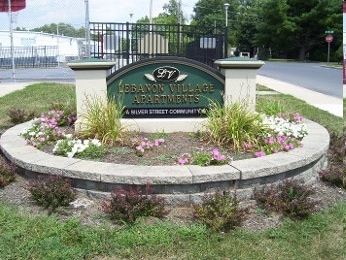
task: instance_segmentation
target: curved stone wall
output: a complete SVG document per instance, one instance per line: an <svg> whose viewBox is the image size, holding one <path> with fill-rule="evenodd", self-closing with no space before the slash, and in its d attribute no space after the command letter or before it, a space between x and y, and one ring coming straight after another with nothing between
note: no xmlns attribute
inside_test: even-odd
<svg viewBox="0 0 346 260"><path fill-rule="evenodd" d="M258 158L235 161L230 165L202 167L194 165L180 166L144 166L107 163L55 156L43 152L31 146L27 145L25 141L19 134L28 123L17 125L9 129L0 138L0 148L4 155L19 168L21 174L29 178L44 174L56 174L71 178L73 186L95 195L106 195L116 188L132 185L143 186L150 182L154 193L167 197L168 203L190 202L198 203L202 195L209 190L217 188L237 190L238 197L250 197L254 188L259 188L265 184L274 183L291 177L300 178L307 182L317 181L318 177L318 171L326 167L327 163L326 156L329 145L329 135L326 129L317 123L306 120L307 127L309 134L303 140L303 148L298 148L288 152L282 152Z"/></svg>

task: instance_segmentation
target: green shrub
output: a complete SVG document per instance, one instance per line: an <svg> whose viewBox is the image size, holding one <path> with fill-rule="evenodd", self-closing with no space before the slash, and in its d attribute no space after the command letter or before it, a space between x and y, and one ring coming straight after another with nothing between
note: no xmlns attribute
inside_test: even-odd
<svg viewBox="0 0 346 260"><path fill-rule="evenodd" d="M59 207L64 206L68 206L70 202L72 202L76 197L75 191L72 187L69 179L62 177L63 176L51 175L53 176L45 177L39 176L38 179L29 181L27 188L31 194L32 198L40 205L52 211Z"/></svg>
<svg viewBox="0 0 346 260"><path fill-rule="evenodd" d="M86 149L79 153L76 153L76 156L74 157L78 158L90 160L95 160L100 159L104 157L106 153L106 150L104 146L103 145L99 146L91 143Z"/></svg>
<svg viewBox="0 0 346 260"><path fill-rule="evenodd" d="M122 117L122 111L123 109L122 102L114 98L110 98L106 103L101 97L94 96L92 97L86 97L85 104L86 109L84 114L80 116L82 116L84 120L81 126L81 129L78 134L85 139L92 138L100 140L102 144L111 146L120 141L123 129L120 121Z"/></svg>
<svg viewBox="0 0 346 260"><path fill-rule="evenodd" d="M211 149L207 149L201 148L193 151L192 152L192 164L199 165L199 166L218 165L222 165L226 164L231 161L231 158L228 158L224 155L217 148Z"/></svg>
<svg viewBox="0 0 346 260"><path fill-rule="evenodd" d="M341 137L336 135L332 133L331 138L329 149L330 153L329 154L329 163L328 168L319 172L320 176L323 181L329 182L339 187L346 189L346 169L344 165L344 161L346 156L346 137L345 135Z"/></svg>
<svg viewBox="0 0 346 260"><path fill-rule="evenodd" d="M122 188L114 190L111 194L112 199L108 201L103 201L101 207L103 212L109 215L111 219L119 223L123 223L132 224L140 217L144 217L151 216L159 218L162 218L168 214L168 212L165 208L164 204L165 200L164 198L160 198L156 196L151 194L151 187L148 183L143 191L138 187Z"/></svg>
<svg viewBox="0 0 346 260"><path fill-rule="evenodd" d="M34 111L28 111L24 109L17 109L13 108L8 110L7 114L10 118L10 121L15 124L19 124L30 120L36 117L36 112Z"/></svg>
<svg viewBox="0 0 346 260"><path fill-rule="evenodd" d="M259 112L263 113L269 116L275 116L284 111L286 111L285 110L283 106L280 102L281 101L273 100L272 101L260 103L257 107L258 111Z"/></svg>
<svg viewBox="0 0 346 260"><path fill-rule="evenodd" d="M13 164L8 163L0 154L0 187L4 187L6 186L10 183L15 180L15 176L16 166Z"/></svg>
<svg viewBox="0 0 346 260"><path fill-rule="evenodd" d="M311 200L310 197L315 192L311 187L305 186L300 182L296 180L286 180L283 182L276 186L272 184L265 192L265 188L260 192L255 190L254 197L261 207L270 212L277 212L287 216L292 219L301 219L306 217L312 213L317 202Z"/></svg>
<svg viewBox="0 0 346 260"><path fill-rule="evenodd" d="M243 207L243 208L239 206L240 201L237 199L236 192L232 197L229 191L224 191L218 190L213 194L205 194L202 200L202 205L194 205L194 217L200 222L207 225L212 231L219 232L227 232L232 229L240 225L245 219L246 215L248 212L248 208Z"/></svg>
<svg viewBox="0 0 346 260"><path fill-rule="evenodd" d="M249 111L247 104L244 102L235 102L228 106L221 106L218 104L212 102L209 110L207 113L207 120L203 134L203 139L207 142L215 143L221 146L225 146L229 145L234 151L240 151L242 148L244 143L254 143L261 132L263 132L265 128L262 122L262 119L259 114Z"/></svg>
<svg viewBox="0 0 346 260"><path fill-rule="evenodd" d="M75 122L77 118L76 113L76 104L74 99L69 99L65 102L54 102L50 104L50 110L53 111L62 111L61 116L59 119L59 126L64 126L71 125Z"/></svg>
<svg viewBox="0 0 346 260"><path fill-rule="evenodd" d="M268 60L272 57L271 56L269 48L261 48L259 51L258 55L258 59L261 60Z"/></svg>

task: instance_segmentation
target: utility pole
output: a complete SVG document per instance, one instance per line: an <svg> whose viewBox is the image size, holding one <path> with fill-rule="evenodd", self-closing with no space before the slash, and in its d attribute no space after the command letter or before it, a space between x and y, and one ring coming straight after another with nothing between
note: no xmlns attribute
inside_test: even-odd
<svg viewBox="0 0 346 260"><path fill-rule="evenodd" d="M11 0L8 0L8 10L9 14L10 32L10 50L11 54L12 72L12 80L15 81L16 79L15 63L14 56L14 50L13 33L13 20L12 9L12 5Z"/></svg>
<svg viewBox="0 0 346 260"><path fill-rule="evenodd" d="M60 66L60 60L59 62L60 58L59 45L60 44L59 39L59 24L57 23L56 33L57 39L57 63L59 68Z"/></svg>
<svg viewBox="0 0 346 260"><path fill-rule="evenodd" d="M181 24L182 24L182 12L181 7L182 5L181 0L179 0L178 5L178 23Z"/></svg>
<svg viewBox="0 0 346 260"><path fill-rule="evenodd" d="M85 51L86 49L86 57L88 58L92 57L90 55L90 32L89 15L89 1L87 0L85 0L85 30L86 46Z"/></svg>
<svg viewBox="0 0 346 260"><path fill-rule="evenodd" d="M150 0L149 16L149 23L152 24L153 22L152 16L152 12L153 0Z"/></svg>

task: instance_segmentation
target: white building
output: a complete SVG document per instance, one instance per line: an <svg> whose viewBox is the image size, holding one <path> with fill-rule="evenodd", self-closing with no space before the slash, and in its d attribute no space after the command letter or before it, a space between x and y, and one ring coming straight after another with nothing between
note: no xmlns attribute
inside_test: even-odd
<svg viewBox="0 0 346 260"><path fill-rule="evenodd" d="M30 59L39 61L43 59L48 59L57 62L67 62L71 60L80 59L84 56L83 38L76 38L39 32L23 31L13 31L13 56L17 59ZM0 59L6 60L11 58L11 39L9 31L0 31Z"/></svg>

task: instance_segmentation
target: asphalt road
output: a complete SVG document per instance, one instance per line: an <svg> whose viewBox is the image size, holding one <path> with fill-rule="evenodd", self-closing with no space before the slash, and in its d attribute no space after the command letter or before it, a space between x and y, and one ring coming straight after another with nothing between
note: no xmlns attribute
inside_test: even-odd
<svg viewBox="0 0 346 260"><path fill-rule="evenodd" d="M267 62L258 70L258 74L267 77L275 79L296 85L331 96L339 98L342 98L343 94L342 75L342 70L324 67L319 63L307 63L285 62ZM61 67L59 68L53 68L39 69L35 68L29 69L15 69L15 75L16 81L62 81L73 82L75 78L74 73L70 68ZM5 82L11 82L12 70L0 70L0 81Z"/></svg>
<svg viewBox="0 0 346 260"><path fill-rule="evenodd" d="M70 82L75 80L75 76L74 71L67 67L63 67L45 68L25 68L27 69L20 68L14 69L14 73L16 81L65 81ZM4 70L0 70L0 80L3 82L12 82L12 76L13 72L12 69L8 69Z"/></svg>
<svg viewBox="0 0 346 260"><path fill-rule="evenodd" d="M299 86L334 97L341 98L343 97L342 70L333 68L326 67L319 63L309 63L287 62L266 62L258 71L259 75L275 79Z"/></svg>

